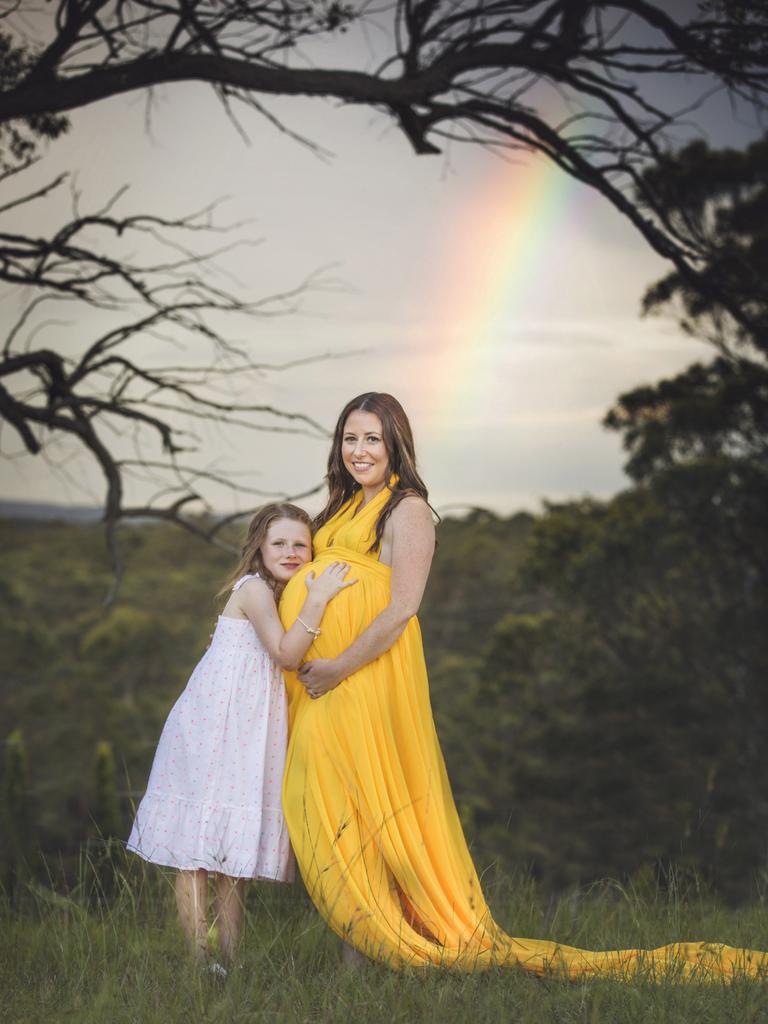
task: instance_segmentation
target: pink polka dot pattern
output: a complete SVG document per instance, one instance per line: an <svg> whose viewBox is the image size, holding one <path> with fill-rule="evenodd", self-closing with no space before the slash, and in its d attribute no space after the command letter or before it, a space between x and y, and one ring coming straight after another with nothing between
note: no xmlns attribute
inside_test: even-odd
<svg viewBox="0 0 768 1024"><path fill-rule="evenodd" d="M160 737L145 795L140 804L127 846L148 861L181 869L203 868L235 877L293 881L295 867L281 805L281 788L287 741L287 706L282 674L261 644L249 620L220 617L210 645L170 713Z"/></svg>

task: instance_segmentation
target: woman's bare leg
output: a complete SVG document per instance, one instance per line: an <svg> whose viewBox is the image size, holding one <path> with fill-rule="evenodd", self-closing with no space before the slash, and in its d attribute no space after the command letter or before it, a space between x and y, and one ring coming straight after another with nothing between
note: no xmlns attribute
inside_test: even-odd
<svg viewBox="0 0 768 1024"><path fill-rule="evenodd" d="M222 954L227 962L232 963L242 935L244 914L245 879L218 874L214 877L214 910Z"/></svg>
<svg viewBox="0 0 768 1024"><path fill-rule="evenodd" d="M175 884L176 902L183 930L192 951L198 959L203 960L209 956L207 912L208 908L208 872L201 869L192 871L177 871Z"/></svg>

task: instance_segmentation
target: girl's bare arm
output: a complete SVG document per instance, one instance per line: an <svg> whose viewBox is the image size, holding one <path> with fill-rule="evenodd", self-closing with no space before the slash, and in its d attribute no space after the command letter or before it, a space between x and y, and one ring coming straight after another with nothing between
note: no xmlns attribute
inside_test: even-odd
<svg viewBox="0 0 768 1024"><path fill-rule="evenodd" d="M282 669L293 671L300 665L314 638L314 634L308 631L297 619L287 631L283 629L272 590L261 578L255 578L246 582L241 588L239 606L250 621L270 656ZM349 568L345 563L334 563L316 578L311 573L309 579L310 588L299 615L303 622L312 629L319 628L322 617L328 602L342 589L354 582L343 580Z"/></svg>

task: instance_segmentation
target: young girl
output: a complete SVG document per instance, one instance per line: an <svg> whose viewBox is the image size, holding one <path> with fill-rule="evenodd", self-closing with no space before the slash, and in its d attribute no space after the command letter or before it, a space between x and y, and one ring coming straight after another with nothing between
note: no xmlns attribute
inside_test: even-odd
<svg viewBox="0 0 768 1024"><path fill-rule="evenodd" d="M242 931L245 879L293 880L294 865L281 805L281 788L287 739L286 701L281 669L295 670L317 635L327 602L353 582L345 579L349 566L336 561L316 577L310 572L306 582L308 591L298 620L285 632L280 623L276 603L285 584L312 556L310 520L305 512L292 504L271 504L262 508L251 521L238 568L217 597L231 590L209 646L168 717L159 742L145 795L138 809L127 847L149 861L176 868L176 898L182 925L193 951L204 962L208 957L208 873L214 874L214 913L224 958L231 961Z"/></svg>

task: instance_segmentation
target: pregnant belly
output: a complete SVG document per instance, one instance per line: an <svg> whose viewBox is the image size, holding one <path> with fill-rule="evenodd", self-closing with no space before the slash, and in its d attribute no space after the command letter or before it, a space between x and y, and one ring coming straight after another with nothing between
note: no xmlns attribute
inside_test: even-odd
<svg viewBox="0 0 768 1024"><path fill-rule="evenodd" d="M356 580L353 586L345 588L329 602L320 625L321 634L312 644L305 658L333 658L352 643L388 604L390 597L389 568L367 557L342 548L332 548L319 554L313 561L302 567L287 584L280 601L280 616L285 629L289 629L300 613L308 592L304 581L311 570L317 575L334 561L346 561L351 565L347 578Z"/></svg>
<svg viewBox="0 0 768 1024"><path fill-rule="evenodd" d="M334 749L349 737L362 735L362 720L367 718L369 708L386 699L390 687L383 684L381 673L373 671L369 664L350 676L319 700L310 700L296 673L284 672L289 711L289 749L286 764L286 778L292 774L302 778L316 758L327 756L329 746ZM346 561L350 566L348 578L357 581L336 595L328 604L320 624L321 635L315 639L304 659L333 659L352 644L357 638L387 606L390 600L390 569L367 556L338 545L321 553L293 577L284 590L280 605L280 614L285 629L293 624L306 598L305 578L308 572L314 571L316 575L334 561Z"/></svg>

